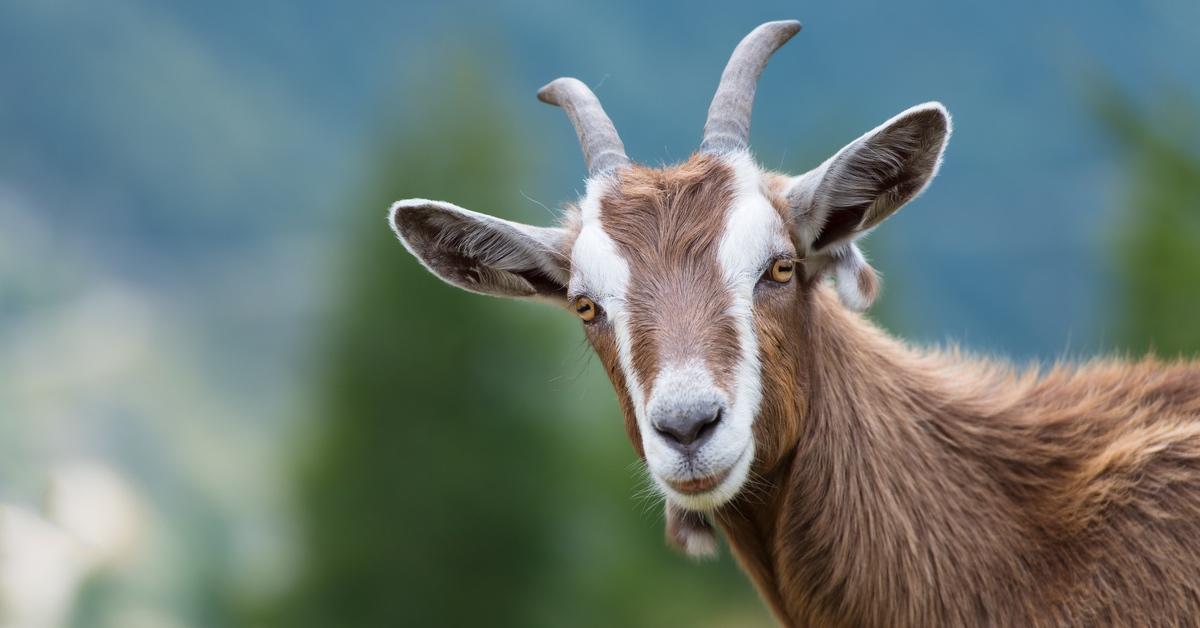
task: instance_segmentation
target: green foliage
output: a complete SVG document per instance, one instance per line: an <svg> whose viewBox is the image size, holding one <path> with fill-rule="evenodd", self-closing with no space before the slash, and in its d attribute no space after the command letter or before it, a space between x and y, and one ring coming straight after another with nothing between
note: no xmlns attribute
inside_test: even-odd
<svg viewBox="0 0 1200 628"><path fill-rule="evenodd" d="M516 215L512 209L531 205L516 194L534 167L510 118L495 109L489 86L475 73L463 70L448 84L424 85L405 93L421 95L428 105L412 112L414 125L381 153L380 168L365 197L347 205L362 221L350 246L338 311L331 322L323 370L315 383L317 426L303 463L299 493L306 558L297 585L271 619L280 626L577 626L748 625L769 623L749 584L727 558L716 564L692 564L663 546L660 503L633 498L642 485L611 388L593 359L580 371L584 350L577 321L549 307L472 295L441 284L404 251L384 223L384 211L393 200L415 196L442 199L498 216L546 224L546 214Z"/></svg>
<svg viewBox="0 0 1200 628"><path fill-rule="evenodd" d="M1130 186L1127 213L1119 230L1116 247L1121 310L1118 321L1119 339L1125 347L1138 352L1149 349L1163 356L1200 354L1200 214L1200 155L1196 151L1194 127L1198 108L1185 100L1152 116L1139 111L1115 91L1109 90L1100 101L1105 123L1127 151Z"/></svg>

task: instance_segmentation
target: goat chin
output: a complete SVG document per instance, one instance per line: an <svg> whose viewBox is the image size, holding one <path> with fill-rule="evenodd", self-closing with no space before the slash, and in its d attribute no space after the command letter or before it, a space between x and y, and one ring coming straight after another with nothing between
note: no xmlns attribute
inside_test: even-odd
<svg viewBox="0 0 1200 628"><path fill-rule="evenodd" d="M685 510L668 502L666 506L666 538L669 545L685 555L697 559L711 559L717 556L717 539L714 527L705 514L697 512Z"/></svg>

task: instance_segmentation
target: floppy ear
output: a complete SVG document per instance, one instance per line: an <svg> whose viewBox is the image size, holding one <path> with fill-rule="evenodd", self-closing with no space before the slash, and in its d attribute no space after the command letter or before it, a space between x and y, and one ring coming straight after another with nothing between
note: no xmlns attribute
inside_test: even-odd
<svg viewBox="0 0 1200 628"><path fill-rule="evenodd" d="M910 108L854 141L814 170L795 178L789 188L787 197L793 216L793 238L799 250L807 252L806 270L813 274L832 268L837 276L839 292L848 306L864 310L874 298L874 274L854 242L922 192L937 172L951 131L950 115L940 103L932 102ZM866 293L857 285L870 286L870 293ZM843 277L855 280L843 282Z"/></svg>
<svg viewBox="0 0 1200 628"><path fill-rule="evenodd" d="M467 210L449 203L420 199L409 199L393 204L389 222L403 244L429 270L446 282L469 291L494 296L547 299L561 304L565 302L568 268L562 249L566 242L566 233L564 229L536 227L500 219Z"/></svg>

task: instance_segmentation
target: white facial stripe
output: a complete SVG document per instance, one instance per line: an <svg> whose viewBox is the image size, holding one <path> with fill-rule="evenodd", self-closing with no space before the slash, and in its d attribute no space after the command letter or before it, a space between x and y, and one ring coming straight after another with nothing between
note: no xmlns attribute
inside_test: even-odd
<svg viewBox="0 0 1200 628"><path fill-rule="evenodd" d="M573 270L570 288L571 294L587 294L611 312L613 306L607 301L624 301L629 279L629 271L627 263L619 253L617 246L602 228L600 212L600 199L607 191L612 180L607 178L589 179L587 186L587 193L581 204L581 228L571 254Z"/></svg>
<svg viewBox="0 0 1200 628"><path fill-rule="evenodd" d="M763 193L761 172L746 151L727 156L727 162L734 171L735 190L733 203L728 214L725 230L718 249L718 261L730 285L736 288L752 290L768 257L790 248L784 230L782 219Z"/></svg>
<svg viewBox="0 0 1200 628"><path fill-rule="evenodd" d="M718 254L722 270L734 296L728 313L736 322L741 350L741 358L735 370L736 392L734 417L751 422L757 413L761 396L760 365L753 316L753 293L766 257L788 246L781 217L762 192L760 171L746 151L730 156L729 161L734 170L737 188L724 235L719 245Z"/></svg>
<svg viewBox="0 0 1200 628"><path fill-rule="evenodd" d="M588 181L586 194L581 204L581 228L571 253L573 269L570 290L571 294L586 294L598 302L604 310L615 336L619 363L641 432L645 435L645 402L640 383L633 365L629 323L625 305L630 273L626 260L621 256L615 243L602 227L600 201L614 180L607 178L595 178Z"/></svg>
<svg viewBox="0 0 1200 628"><path fill-rule="evenodd" d="M719 264L732 297L728 313L735 322L741 355L734 369L735 379L732 402L728 414L727 444L724 451L714 452L713 456L740 457L727 460L725 464L735 464L728 478L711 493L698 497L675 495L674 499L686 507L697 509L710 509L730 499L739 491L747 476L754 457L753 423L761 402L761 370L753 308L754 291L764 264L770 256L789 247L782 220L762 191L761 172L746 152L729 155L727 162L734 171L736 188L732 205L729 209L725 230L719 243L717 253Z"/></svg>

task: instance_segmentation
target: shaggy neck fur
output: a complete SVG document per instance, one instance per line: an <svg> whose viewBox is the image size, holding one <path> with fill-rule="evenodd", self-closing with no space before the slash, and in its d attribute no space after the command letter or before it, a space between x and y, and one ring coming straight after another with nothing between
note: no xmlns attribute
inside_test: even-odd
<svg viewBox="0 0 1200 628"><path fill-rule="evenodd" d="M740 562L783 624L860 626L1152 624L1193 621L1200 616L1200 370L1196 365L1098 363L1079 369L1017 375L1007 368L949 354L917 352L898 343L839 304L828 288L816 287L804 302L808 354L798 368L807 373L809 391L796 441L770 468L759 469L759 483L715 514Z"/></svg>

